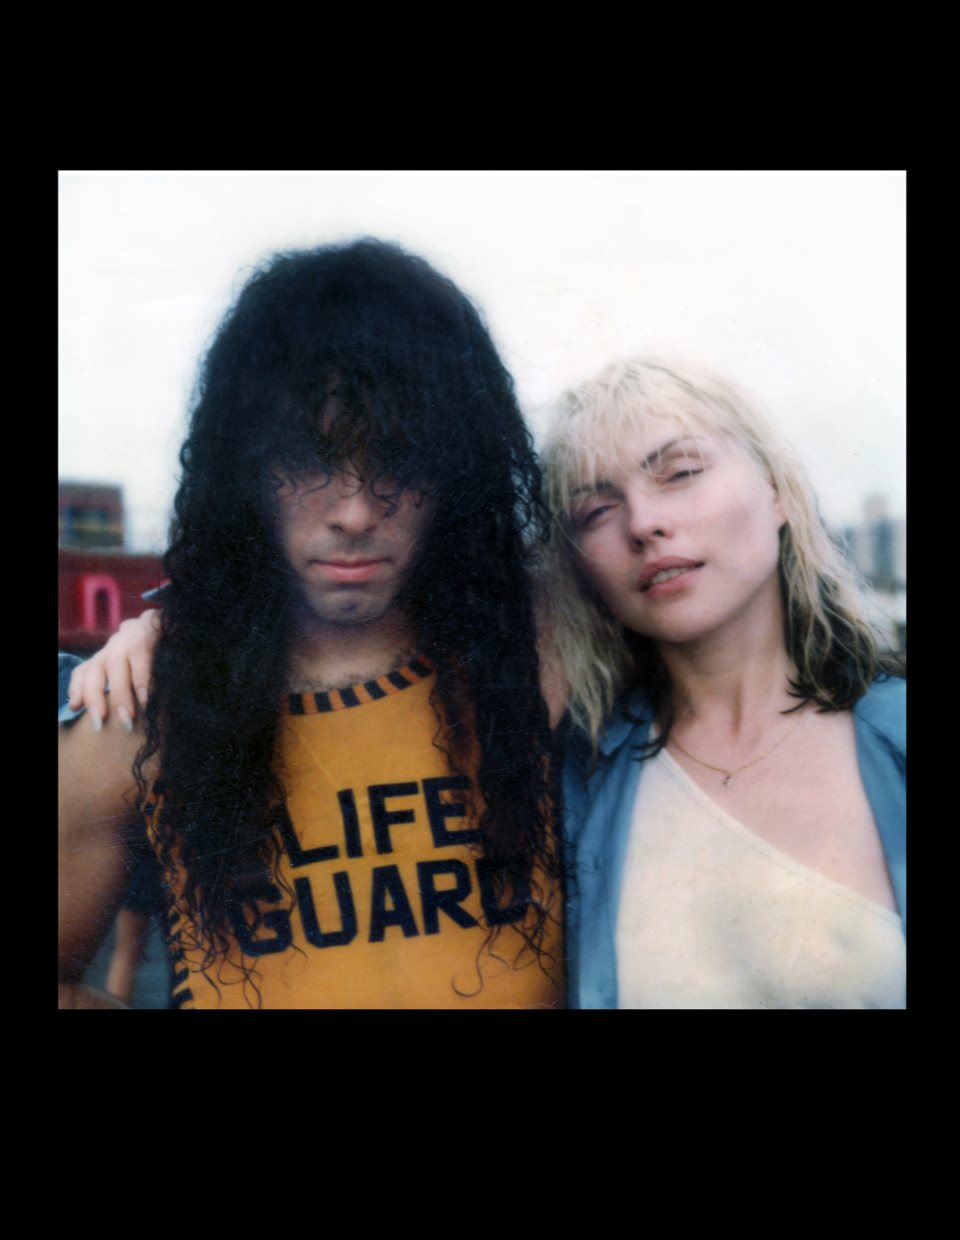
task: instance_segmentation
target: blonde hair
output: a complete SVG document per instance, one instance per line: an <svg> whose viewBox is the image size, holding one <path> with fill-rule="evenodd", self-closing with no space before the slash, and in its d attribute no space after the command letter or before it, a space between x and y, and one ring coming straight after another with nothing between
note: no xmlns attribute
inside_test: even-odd
<svg viewBox="0 0 960 1240"><path fill-rule="evenodd" d="M878 639L865 614L858 577L826 530L802 464L768 419L756 398L729 380L698 365L644 357L614 362L593 378L567 391L559 400L543 453L548 501L553 515L552 536L544 554L540 585L549 617L547 658L567 686L571 718L594 739L622 692L642 679L660 719L663 740L672 717L666 673L651 641L625 630L596 600L577 566L568 516L577 487L604 476L609 463L623 460L625 441L654 418L672 418L708 429L741 446L760 464L778 493L786 523L781 531L780 576L785 615L785 642L796 671L791 692L825 710L846 709L863 694L881 669Z"/></svg>

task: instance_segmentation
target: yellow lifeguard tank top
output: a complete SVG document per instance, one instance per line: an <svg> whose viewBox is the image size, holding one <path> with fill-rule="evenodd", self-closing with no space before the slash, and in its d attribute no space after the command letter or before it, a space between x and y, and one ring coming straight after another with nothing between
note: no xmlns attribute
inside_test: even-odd
<svg viewBox="0 0 960 1240"><path fill-rule="evenodd" d="M293 898L270 882L256 892L263 921L255 930L251 906L237 902L231 911L236 950L204 972L195 929L181 913L171 912L168 926L175 965L173 1000L181 1008L535 1008L563 1006L563 957L558 890L542 882L533 886L550 910L540 964L513 923L500 925L493 943L488 942L490 921L499 916L476 865L478 833L463 800L470 778L451 775L443 754L433 745L439 722L429 699L436 675L425 659L417 659L403 669L349 689L287 698L280 741L287 798L279 818L282 852L279 871ZM239 965L241 951L250 977Z"/></svg>

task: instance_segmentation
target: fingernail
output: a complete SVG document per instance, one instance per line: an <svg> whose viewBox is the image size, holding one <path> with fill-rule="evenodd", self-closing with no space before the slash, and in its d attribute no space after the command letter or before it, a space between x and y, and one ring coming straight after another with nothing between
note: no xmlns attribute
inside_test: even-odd
<svg viewBox="0 0 960 1240"><path fill-rule="evenodd" d="M133 729L133 721L127 708L123 705L118 705L116 708L117 717L124 732L130 734Z"/></svg>
<svg viewBox="0 0 960 1240"><path fill-rule="evenodd" d="M96 732L100 732L103 726L103 722L100 716L91 708L89 711L92 725Z"/></svg>
<svg viewBox="0 0 960 1240"><path fill-rule="evenodd" d="M148 698L148 692L146 688L140 686L136 692L138 700L143 707L146 707Z"/></svg>

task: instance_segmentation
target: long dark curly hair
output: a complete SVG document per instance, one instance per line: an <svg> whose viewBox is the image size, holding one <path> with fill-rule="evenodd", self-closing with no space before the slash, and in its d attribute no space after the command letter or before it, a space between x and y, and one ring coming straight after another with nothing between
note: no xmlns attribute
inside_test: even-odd
<svg viewBox="0 0 960 1240"><path fill-rule="evenodd" d="M536 875L551 878L557 868L551 819L557 791L549 786L553 742L540 686L529 556L547 524L536 457L506 371L477 310L449 279L395 245L369 240L277 255L253 274L220 325L198 378L165 568L169 579L143 745L135 767L142 800L151 803L147 772L157 770L164 804L153 831L162 862L184 875L180 909L193 924L208 966L231 950L230 895L267 873L277 882L276 808L285 795L278 765L279 704L286 687L294 630L295 583L279 546L275 519L276 476L362 464L367 481L428 491L436 505L429 535L403 594L422 651L438 668L433 703L438 721L436 741L456 772L473 771L483 804L479 866L506 924L521 898L536 910L521 933L538 955L551 903ZM336 418L320 415L332 387L337 391Z"/></svg>

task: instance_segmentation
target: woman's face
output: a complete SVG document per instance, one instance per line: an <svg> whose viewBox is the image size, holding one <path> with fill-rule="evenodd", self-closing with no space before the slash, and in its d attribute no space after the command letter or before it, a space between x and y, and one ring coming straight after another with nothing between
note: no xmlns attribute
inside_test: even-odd
<svg viewBox="0 0 960 1240"><path fill-rule="evenodd" d="M664 643L687 643L723 633L760 634L757 625L780 624L781 610L778 575L779 531L785 521L778 495L761 467L742 449L697 424L666 417L651 419L625 442L622 459L601 478L587 479L575 496L570 515L576 558L583 572L613 616L630 629Z"/></svg>

